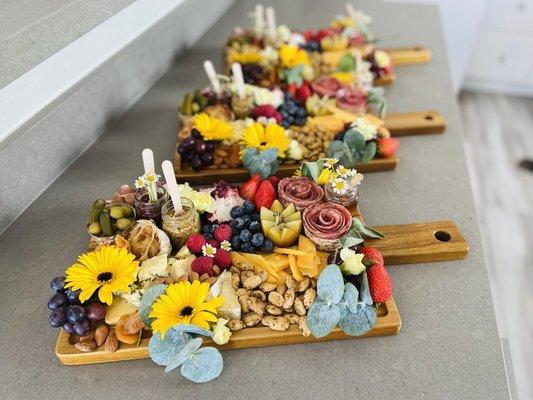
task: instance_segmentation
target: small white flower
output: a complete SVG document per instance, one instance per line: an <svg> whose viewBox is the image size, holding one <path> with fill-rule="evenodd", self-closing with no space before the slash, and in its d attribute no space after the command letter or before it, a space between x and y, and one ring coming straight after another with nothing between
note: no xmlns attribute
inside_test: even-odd
<svg viewBox="0 0 533 400"><path fill-rule="evenodd" d="M208 243L207 243L202 246L202 254L205 256L214 258L213 257L215 256L216 252L216 248L210 244Z"/></svg>
<svg viewBox="0 0 533 400"><path fill-rule="evenodd" d="M219 345L226 344L229 340L231 336L231 330L225 325L230 320L222 318L219 318L216 325L213 329L213 334L212 338L215 343Z"/></svg>
<svg viewBox="0 0 533 400"><path fill-rule="evenodd" d="M161 177L161 176L154 173L149 174L145 175L145 178L148 183L154 183L158 182Z"/></svg>
<svg viewBox="0 0 533 400"><path fill-rule="evenodd" d="M346 194L348 187L347 183L344 179L340 178L336 178L338 179L333 180L332 185L333 191L338 194L341 195Z"/></svg>
<svg viewBox="0 0 533 400"><path fill-rule="evenodd" d="M339 160L338 158L328 158L324 159L324 167L331 169L333 169L335 164L336 164L340 161Z"/></svg>
<svg viewBox="0 0 533 400"><path fill-rule="evenodd" d="M351 125L352 128L354 128L363 135L365 141L368 141L375 138L377 135L377 128L372 124L362 117L358 117Z"/></svg>
<svg viewBox="0 0 533 400"><path fill-rule="evenodd" d="M135 188L139 189L145 187L146 183L144 176L141 176L137 178L134 183Z"/></svg>
<svg viewBox="0 0 533 400"><path fill-rule="evenodd" d="M229 241L225 240L221 242L220 245L221 248L227 251L231 251L231 245Z"/></svg>

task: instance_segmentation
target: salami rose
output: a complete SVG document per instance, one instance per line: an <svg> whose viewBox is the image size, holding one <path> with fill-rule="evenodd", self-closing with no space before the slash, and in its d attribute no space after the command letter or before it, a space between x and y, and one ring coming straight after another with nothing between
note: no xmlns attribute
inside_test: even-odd
<svg viewBox="0 0 533 400"><path fill-rule="evenodd" d="M336 203L326 202L327 203L315 204L305 209L302 216L304 229L306 235L315 245L320 251L333 251L341 247L339 239L348 232L351 226L352 216L350 212L344 207Z"/></svg>
<svg viewBox="0 0 533 400"><path fill-rule="evenodd" d="M294 203L295 207L299 210L305 209L307 207L317 203L321 202L324 197L324 190L312 180L306 177L291 177L287 178L283 178L279 183L278 188L278 194L281 201L286 208L290 203Z"/></svg>
<svg viewBox="0 0 533 400"><path fill-rule="evenodd" d="M337 92L337 103L339 107L344 109L347 111L357 114L365 113L367 106L367 95L365 91L359 89L351 88L343 88Z"/></svg>
<svg viewBox="0 0 533 400"><path fill-rule="evenodd" d="M331 98L336 97L339 90L343 88L343 85L336 79L332 77L328 76L321 76L311 83L311 87L312 91L322 97L327 95Z"/></svg>

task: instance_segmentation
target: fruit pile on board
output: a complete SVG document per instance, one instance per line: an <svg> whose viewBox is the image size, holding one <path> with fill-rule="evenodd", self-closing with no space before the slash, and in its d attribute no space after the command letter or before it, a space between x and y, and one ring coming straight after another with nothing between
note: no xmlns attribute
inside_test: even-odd
<svg viewBox="0 0 533 400"><path fill-rule="evenodd" d="M121 346L138 344L143 332L150 330L152 334L148 348L152 359L169 370L180 368L183 376L196 382L204 382L217 377L222 371L222 357L214 347L201 347L201 336L209 337L221 347L231 340L233 332L265 326L280 333L295 325L304 336L324 337L337 327L349 335L361 335L372 329L377 319L376 308L391 297L392 285L383 264L383 256L375 249L364 246L364 237L381 238L381 233L365 225L341 204L330 201L326 196L324 175L336 176L338 181L356 175L333 160L325 160L320 178L308 173L313 167L308 165L292 177L281 179L255 175L240 186L221 182L197 189L185 184L177 185L170 164L165 172L166 185L159 181L159 176L151 170L135 180L136 189L123 186L101 207L101 200L96 200L90 209L88 221L97 221L96 215L108 209L113 218L133 218L131 226L123 232L109 231L107 236L97 236L89 223L88 233L92 233L90 248L50 283L54 293L48 302L50 324L72 335L71 341L80 352L104 351L117 352ZM135 192L149 189L153 193L167 191L172 199L161 207L161 217L150 220L138 218L139 213L128 212L138 208ZM159 206L158 197L153 197L153 207ZM179 213L168 207L180 205Z"/></svg>

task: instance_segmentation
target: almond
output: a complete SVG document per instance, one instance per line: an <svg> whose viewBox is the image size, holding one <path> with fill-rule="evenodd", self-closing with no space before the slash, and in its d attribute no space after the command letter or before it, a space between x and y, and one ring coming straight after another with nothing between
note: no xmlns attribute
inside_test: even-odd
<svg viewBox="0 0 533 400"><path fill-rule="evenodd" d="M84 352L90 352L95 350L97 346L96 342L93 340L86 340L79 342L74 345L79 351Z"/></svg>
<svg viewBox="0 0 533 400"><path fill-rule="evenodd" d="M110 332L107 337L105 341L105 345L104 347L106 352L110 352L113 353L117 351L120 345L118 340L114 332Z"/></svg>
<svg viewBox="0 0 533 400"><path fill-rule="evenodd" d="M95 330L91 330L87 335L81 336L80 336L78 341L80 342L90 340L94 340L95 338Z"/></svg>
<svg viewBox="0 0 533 400"><path fill-rule="evenodd" d="M98 346L101 346L106 340L108 336L109 332L109 328L105 325L101 325L96 328L95 333L95 339L94 339Z"/></svg>

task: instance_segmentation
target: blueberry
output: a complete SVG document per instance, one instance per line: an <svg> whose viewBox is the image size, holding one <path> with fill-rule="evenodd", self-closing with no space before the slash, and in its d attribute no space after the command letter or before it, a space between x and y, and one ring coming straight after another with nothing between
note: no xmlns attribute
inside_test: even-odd
<svg viewBox="0 0 533 400"><path fill-rule="evenodd" d="M202 225L202 233L213 233L214 229L214 225L210 224L204 224L206 225Z"/></svg>
<svg viewBox="0 0 533 400"><path fill-rule="evenodd" d="M305 109L303 108L299 108L296 113L297 116L300 117L307 117L307 114Z"/></svg>
<svg viewBox="0 0 533 400"><path fill-rule="evenodd" d="M208 241L214 239L213 235L209 233L207 233L203 235L205 240Z"/></svg>
<svg viewBox="0 0 533 400"><path fill-rule="evenodd" d="M248 200L246 200L243 205L243 210L244 208L245 213L249 214L253 214L255 211L255 207L254 203Z"/></svg>
<svg viewBox="0 0 533 400"><path fill-rule="evenodd" d="M241 245L241 241L239 236L237 235L238 236L233 236L230 241L232 250L239 250Z"/></svg>
<svg viewBox="0 0 533 400"><path fill-rule="evenodd" d="M260 230L260 226L259 222L255 221L253 221L250 223L249 230L252 232L259 232Z"/></svg>
<svg viewBox="0 0 533 400"><path fill-rule="evenodd" d="M274 246L272 241L268 239L266 239L263 243L262 248L261 246L261 251L265 253L271 253L273 250Z"/></svg>
<svg viewBox="0 0 533 400"><path fill-rule="evenodd" d="M265 239L262 233L259 232L254 234L251 240L251 243L256 247L261 247L263 244Z"/></svg>
<svg viewBox="0 0 533 400"><path fill-rule="evenodd" d="M249 242L252 236L252 235L249 230L245 230L247 229L241 231L239 236L241 241L244 242Z"/></svg>
<svg viewBox="0 0 533 400"><path fill-rule="evenodd" d="M245 215L242 217L244 222L244 227L248 227L252 220L250 215Z"/></svg>
<svg viewBox="0 0 533 400"><path fill-rule="evenodd" d="M231 218L236 219L236 218L241 216L244 214L244 210L243 207L235 206L230 210L230 214Z"/></svg>
<svg viewBox="0 0 533 400"><path fill-rule="evenodd" d="M257 213L256 213L251 216L252 220L252 222L257 221L255 222L260 222L260 215Z"/></svg>
<svg viewBox="0 0 533 400"><path fill-rule="evenodd" d="M241 249L242 251L247 253L251 253L255 252L255 249L252 243L250 242L246 242L241 245Z"/></svg>
<svg viewBox="0 0 533 400"><path fill-rule="evenodd" d="M234 220L234 225L236 229L240 231L240 230L244 228L245 224L245 222L243 218L241 217L239 217Z"/></svg>

